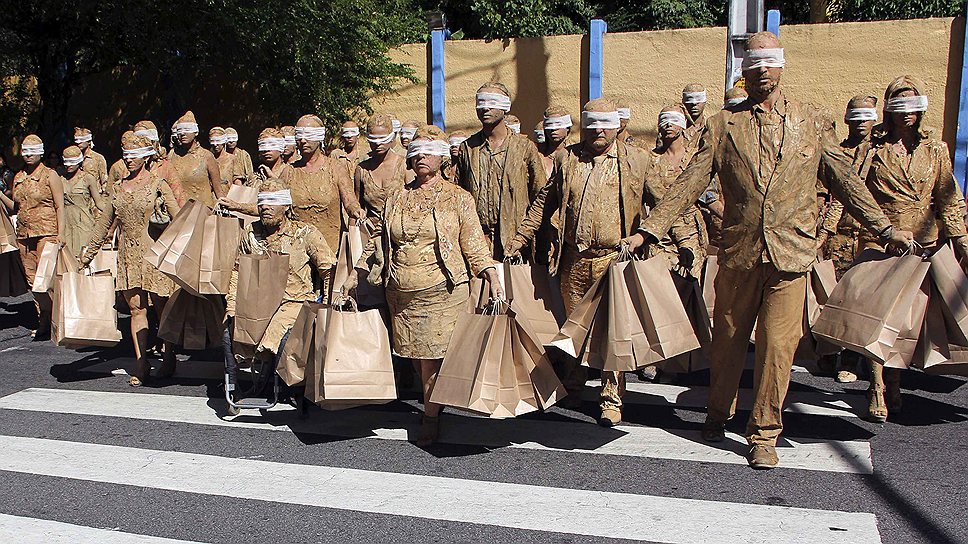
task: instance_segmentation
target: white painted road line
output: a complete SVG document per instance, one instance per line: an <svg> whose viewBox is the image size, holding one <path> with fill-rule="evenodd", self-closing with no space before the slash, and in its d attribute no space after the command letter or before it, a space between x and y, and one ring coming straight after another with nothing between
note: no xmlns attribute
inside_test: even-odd
<svg viewBox="0 0 968 544"><path fill-rule="evenodd" d="M420 417L414 413L356 409L333 413L314 414L307 420L299 420L294 409L280 408L262 415L244 414L232 420L219 418L210 406L209 398L138 393L122 393L38 388L25 390L0 398L0 409L124 418L239 428L246 428L348 437L406 440L416 435ZM742 437L729 433L725 442L718 444L703 443L697 431L679 431L637 426L621 426L609 429L586 423L523 419L499 421L473 417L449 416L441 427L441 442L495 448L501 447L572 452L745 465L746 442ZM870 443L859 441L803 440L785 437L778 448L782 468L848 473L872 474Z"/></svg>
<svg viewBox="0 0 968 544"><path fill-rule="evenodd" d="M628 382L626 386L627 392L622 401L629 404L666 405L674 405L681 408L705 408L708 396L708 387L696 386L687 387L667 384L632 382ZM857 395L837 395L833 393L789 391L784 412L811 415L857 418L861 410L866 408L866 399ZM583 400L598 403L598 391L601 386L600 380L589 380L583 393ZM748 389L740 389L738 401L738 410L750 410L752 406L752 391Z"/></svg>
<svg viewBox="0 0 968 544"><path fill-rule="evenodd" d="M593 491L284 463L22 437L0 436L0 470L97 482L318 507L571 534L683 544L718 542L752 542L767 534L773 542L816 544L854 544L881 543L873 513L855 513Z"/></svg>
<svg viewBox="0 0 968 544"><path fill-rule="evenodd" d="M95 528L54 521L0 514L0 542L22 544L196 544L189 541L179 540L122 532L112 529Z"/></svg>

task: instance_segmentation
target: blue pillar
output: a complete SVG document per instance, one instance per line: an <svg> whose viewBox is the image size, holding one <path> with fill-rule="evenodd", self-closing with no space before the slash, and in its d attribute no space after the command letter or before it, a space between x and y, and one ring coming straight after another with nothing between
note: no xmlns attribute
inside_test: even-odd
<svg viewBox="0 0 968 544"><path fill-rule="evenodd" d="M589 100L600 98L603 93L603 37L607 29L607 25L605 21L600 19L592 19L590 25L589 50L589 63L588 84Z"/></svg>
<svg viewBox="0 0 968 544"><path fill-rule="evenodd" d="M768 31L779 37L780 33L780 10L768 10L767 15L767 31Z"/></svg>
<svg viewBox="0 0 968 544"><path fill-rule="evenodd" d="M443 29L431 30L430 42L431 50L431 70L429 83L431 91L431 119L433 124L445 130L446 108L445 78L444 65L444 43L445 37Z"/></svg>
<svg viewBox="0 0 968 544"><path fill-rule="evenodd" d="M955 178L964 193L966 186L966 172L968 172L968 21L966 21L965 40L962 63L957 130L956 135L953 169Z"/></svg>

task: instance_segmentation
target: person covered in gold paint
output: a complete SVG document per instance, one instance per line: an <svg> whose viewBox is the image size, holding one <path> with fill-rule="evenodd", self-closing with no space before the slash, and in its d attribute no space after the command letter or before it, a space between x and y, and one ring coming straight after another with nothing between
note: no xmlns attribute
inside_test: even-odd
<svg viewBox="0 0 968 544"><path fill-rule="evenodd" d="M341 161L345 161L347 169L351 174L355 171L356 167L359 163L367 158L367 152L361 142L361 132L360 127L354 120L350 120L343 123L340 129L339 141L339 145L331 151L330 156Z"/></svg>
<svg viewBox="0 0 968 544"><path fill-rule="evenodd" d="M21 144L21 154L25 167L13 177L10 198L0 192L0 200L10 215L17 214L16 234L17 242L28 283L33 283L43 248L48 243L59 244L65 240L65 222L63 196L63 180L57 172L42 163L45 152L44 142L37 135L31 134L24 138ZM33 293L39 324L38 329L32 333L35 340L48 338L50 330L52 304L49 293Z"/></svg>
<svg viewBox="0 0 968 544"><path fill-rule="evenodd" d="M154 155L154 147L149 139L129 131L121 137L123 158L129 173L120 180L111 192L111 200L99 218L81 256L82 265L90 263L110 234L112 225L116 220L119 226L117 290L128 304L131 317L131 331L134 344L136 364L128 384L134 387L142 386L149 379L150 367L147 357L149 331L148 314L149 300L160 316L168 299L174 290L174 282L145 260L145 254L158 237L159 231L152 232L150 220L162 207L168 216L174 217L181 208L168 182L145 168L146 159ZM164 358L158 376L169 377L175 373L176 361L174 347L165 341L163 345Z"/></svg>
<svg viewBox="0 0 968 544"><path fill-rule="evenodd" d="M82 169L94 178L102 194L106 194L108 190L109 180L106 160L104 156L94 150L93 135L89 128L75 127L74 132L74 138L75 144L81 151L84 157L84 161L82 165Z"/></svg>
<svg viewBox="0 0 968 544"><path fill-rule="evenodd" d="M95 211L99 214L106 209L106 199L102 196L100 188L94 177L81 169L85 157L77 146L70 146L62 152L63 170L62 179L64 194L64 242L69 251L75 256L79 256L85 244L90 240L95 223Z"/></svg>
<svg viewBox="0 0 968 544"><path fill-rule="evenodd" d="M566 312L570 314L590 288L606 271L610 262L619 254L620 242L636 230L644 212L644 183L650 160L646 152L617 140L620 122L615 104L608 99L600 98L588 102L583 108L581 120L581 142L567 146L565 152L556 156L551 180L538 193L528 210L508 248L508 255L516 255L533 240L541 227L551 228L549 258L549 272L560 277L560 287ZM621 423L624 374L619 372L603 372L599 424L610 426ZM587 377L587 369L570 357L564 363L562 381L571 397L579 399Z"/></svg>
<svg viewBox="0 0 968 544"><path fill-rule="evenodd" d="M794 355L802 333L807 274L816 259L816 230L818 210L815 187L819 176L853 215L883 242L906 249L912 244L912 234L895 228L879 207L838 145L830 117L814 107L790 99L779 86L785 60L780 39L766 31L749 37L742 69L750 99L734 111L722 110L710 118L702 131L697 152L679 178L626 243L633 249L661 240L686 209L692 206L718 174L725 208L716 290L708 406L702 437L713 442L725 440L725 423L735 414L736 398L754 323L758 323L753 381L754 403L745 434L751 447L746 459L753 469L768 469L779 465L775 444L782 431L782 408L788 387Z"/></svg>
<svg viewBox="0 0 968 544"><path fill-rule="evenodd" d="M479 88L476 97L476 110L483 127L461 144L456 169L456 183L474 196L483 231L492 244L492 256L501 261L506 254L505 249L515 235L528 207L538 190L547 183L547 175L538 150L527 137L511 131L505 123L505 116L511 108L510 91L502 83L486 83Z"/></svg>
<svg viewBox="0 0 968 544"><path fill-rule="evenodd" d="M213 154L202 147L197 140L199 128L193 113L189 110L173 126L175 146L168 158L170 173L166 178L181 207L191 199L212 208L217 199L224 196L224 192L219 165Z"/></svg>
<svg viewBox="0 0 968 544"><path fill-rule="evenodd" d="M258 359L265 362L271 361L281 352L284 337L291 329L303 303L317 299L313 278L313 274L327 279L336 261L335 255L320 232L313 225L296 220L293 213L291 191L277 179L271 178L261 183L257 204L259 220L255 221L244 229L240 243L240 253L245 254L287 254L289 259L286 287L282 302L271 317L265 333L257 346L253 347L233 344L234 356L243 359ZM229 295L228 315L233 315L237 293ZM237 282L232 286L237 290Z"/></svg>
<svg viewBox="0 0 968 544"><path fill-rule="evenodd" d="M366 138L370 148L370 155L358 165L354 171L353 184L356 196L365 211L366 216L378 229L382 219L385 202L389 193L402 187L415 177L413 172L407 168L407 159L391 152L394 136L392 129L392 120L387 114L376 114L369 119L366 128Z"/></svg>
<svg viewBox="0 0 968 544"><path fill-rule="evenodd" d="M283 161L287 164L292 164L298 161L300 158L298 147L295 136L295 127L289 125L281 127L281 129L285 142L285 148L282 154Z"/></svg>
<svg viewBox="0 0 968 544"><path fill-rule="evenodd" d="M964 220L964 197L953 175L948 146L923 124L923 117L928 108L928 98L924 82L914 76L906 75L897 78L889 84L884 94L883 121L873 129L867 185L880 207L892 223L899 228L912 231L915 241L929 253L946 239L951 241L957 256L961 259L968 257L968 237ZM900 388L900 369L888 368L873 361L867 418L876 421L885 421L891 412L898 413L902 407ZM861 247L881 247L883 242L865 232L860 237Z"/></svg>
<svg viewBox="0 0 968 544"><path fill-rule="evenodd" d="M538 145L547 178L550 179L556 159L559 155L566 153L567 139L571 133L573 125L573 119L566 108L556 105L551 105L544 111L541 126L543 139L542 143Z"/></svg>
<svg viewBox="0 0 968 544"><path fill-rule="evenodd" d="M235 157L227 151L227 142L225 129L217 126L210 128L208 136L209 136L210 150L218 163L220 178L221 190L223 195L227 193L228 189L234 182L237 173L236 168L237 162Z"/></svg>
<svg viewBox="0 0 968 544"><path fill-rule="evenodd" d="M687 125L686 113L680 104L666 106L659 112L658 123L659 145L648 153L650 160L645 181L645 202L652 209L676 183L677 178L685 169L697 149L687 146L684 135ZM662 255L668 259L670 270L678 272L682 277L700 278L705 260L708 243L708 236L698 203L685 210L672 226L669 233L657 243L648 246L647 257Z"/></svg>
<svg viewBox="0 0 968 544"><path fill-rule="evenodd" d="M824 214L818 233L817 245L821 256L833 261L838 281L851 266L859 252L859 237L863 227L849 214L845 214L842 203L832 196ZM866 180L870 165L871 132L878 118L877 109L877 98L869 95L857 95L848 102L844 120L848 128L848 137L839 144L851 160L855 170L861 178ZM857 368L862 358L859 354L846 350L839 355L830 355L822 357L817 363L822 371L832 371L836 369L836 381L840 383L851 383L857 381Z"/></svg>
<svg viewBox="0 0 968 544"><path fill-rule="evenodd" d="M708 95L704 86L699 83L690 83L683 88L682 93L682 105L687 114L687 121L688 125L684 135L688 143L693 146L698 145L698 137L705 125L706 118L705 113L705 108L708 101Z"/></svg>
<svg viewBox="0 0 968 544"><path fill-rule="evenodd" d="M254 174L254 169L251 156L248 151L238 146L239 135L236 129L232 127L225 127L225 152L233 156L235 159L233 183L242 185L246 185L248 181Z"/></svg>
<svg viewBox="0 0 968 544"><path fill-rule="evenodd" d="M398 356L411 359L420 371L425 401L423 422L417 444L423 448L438 440L440 405L428 402L459 315L465 311L469 293L469 276L486 277L491 284L491 297L503 300L504 295L488 245L480 226L474 201L466 191L442 179L440 172L450 154L448 141L443 131L434 125L418 129L408 151L408 161L417 178L389 191L383 211L380 235L371 243L356 266L364 269L372 259L383 267L369 271L369 278L382 278L391 319L393 352ZM358 274L351 274L342 290L348 294L357 286Z"/></svg>
<svg viewBox="0 0 968 544"><path fill-rule="evenodd" d="M326 155L324 151L325 129L322 120L314 115L304 115L298 121L295 128L295 137L299 147L300 159L282 172L281 180L291 191L295 218L316 227L323 236L330 248L338 248L342 222L342 212L344 208L351 218L361 220L365 218L365 213L356 199L348 172L337 160ZM328 284L322 283L322 292L326 293Z"/></svg>

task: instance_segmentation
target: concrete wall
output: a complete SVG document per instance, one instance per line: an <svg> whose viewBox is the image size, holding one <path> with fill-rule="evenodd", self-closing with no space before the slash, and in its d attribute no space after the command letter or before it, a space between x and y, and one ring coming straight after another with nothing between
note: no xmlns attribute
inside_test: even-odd
<svg viewBox="0 0 968 544"><path fill-rule="evenodd" d="M913 74L927 82L931 105L927 118L928 125L944 129L945 140L952 141L956 127L964 28L964 19L939 18L922 20L782 26L780 31L788 62L782 83L791 97L826 107L839 120L849 97L862 92L881 97L888 82L898 75ZM560 103L576 114L588 94L583 75L587 62L587 37L573 35L499 41L462 40L445 42L447 130L477 128L473 96L479 85L492 79L510 87L514 99L512 112L521 118L523 129L534 127L547 103ZM632 132L643 137L654 137L658 109L677 100L682 87L689 82L702 82L709 90L711 108L721 108L725 73L725 28L695 29L607 34L604 39L605 61L604 87L606 95L623 95L633 106ZM428 71L425 44L405 45L392 53L394 60L411 64L422 81L401 87L395 94L381 97L374 104L378 110L392 111L402 119L428 120L426 77Z"/></svg>

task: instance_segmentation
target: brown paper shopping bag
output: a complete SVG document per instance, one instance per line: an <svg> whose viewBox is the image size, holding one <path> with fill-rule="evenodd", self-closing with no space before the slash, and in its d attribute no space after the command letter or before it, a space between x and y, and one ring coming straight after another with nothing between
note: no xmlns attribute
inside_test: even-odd
<svg viewBox="0 0 968 544"><path fill-rule="evenodd" d="M281 353L277 367L277 373L287 385L294 386L304 382L306 367L313 353L314 333L317 312L324 305L305 301L301 307Z"/></svg>
<svg viewBox="0 0 968 544"><path fill-rule="evenodd" d="M636 363L640 366L656 363L701 347L693 325L683 305L683 301L668 269L668 261L660 255L643 261L632 261L626 270L625 274L627 279L634 312L643 325L648 346L641 345L643 353L635 352Z"/></svg>
<svg viewBox="0 0 968 544"><path fill-rule="evenodd" d="M31 291L37 293L45 293L51 290L56 276L56 269L61 248L59 244L55 243L45 243L41 249L36 271ZM75 273L79 267L74 269Z"/></svg>
<svg viewBox="0 0 968 544"><path fill-rule="evenodd" d="M176 289L166 304L159 320L158 337L189 350L202 350L221 346L223 341L225 305L219 296L196 296L183 289Z"/></svg>
<svg viewBox="0 0 968 544"><path fill-rule="evenodd" d="M718 273L718 254L711 252L707 257L704 267L701 281L702 295L706 310L706 314L709 319L709 327L712 328L712 319L714 314L715 298L715 279Z"/></svg>
<svg viewBox="0 0 968 544"><path fill-rule="evenodd" d="M117 324L117 312L114 307L115 297L115 281L109 274L87 275L72 271L67 271L57 277L52 294L52 311L51 338L57 345L74 347L93 346L112 347L122 339Z"/></svg>
<svg viewBox="0 0 968 544"><path fill-rule="evenodd" d="M592 334L593 323L603 304L606 288L605 276L604 275L595 282L566 319L565 323L549 345L558 348L568 355L578 358L588 343L589 338Z"/></svg>
<svg viewBox="0 0 968 544"><path fill-rule="evenodd" d="M686 278L674 273L672 277L677 288L681 300L700 345L700 349L695 350L675 356L658 363L656 367L665 372L676 373L688 373L698 371L709 367L709 351L711 347L711 329L702 288L699 281L692 278Z"/></svg>
<svg viewBox="0 0 968 544"><path fill-rule="evenodd" d="M268 327L269 322L284 299L289 269L289 256L284 254L261 255L247 254L239 256L239 268L233 341L238 343L253 346L258 345Z"/></svg>
<svg viewBox="0 0 968 544"><path fill-rule="evenodd" d="M633 322L637 322L635 327L643 332L640 337L644 338L644 328L639 321L632 306L632 299L626 279L625 272L631 262L630 260L614 260L609 265L605 274L606 280L606 339L602 347L603 354L601 370L612 371L633 371L638 367L633 348ZM592 359L588 364L595 364L596 360Z"/></svg>
<svg viewBox="0 0 968 544"><path fill-rule="evenodd" d="M193 295L224 295L228 293L230 281L239 253L239 244L242 232L238 219L233 217L216 214L210 214L205 218L202 229L200 258L197 265L198 269L197 280L186 287Z"/></svg>
<svg viewBox="0 0 968 544"><path fill-rule="evenodd" d="M858 352L882 363L888 358L912 306L928 272L929 264L916 256L893 257L871 250L863 252L851 269L847 271L835 288L812 328L814 336L838 346Z"/></svg>
<svg viewBox="0 0 968 544"><path fill-rule="evenodd" d="M524 366L530 377L539 408L543 410L548 408L562 398L567 395L566 390L557 376L548 356L541 344L537 335L530 327L530 323L526 320L517 318L516 303L512 302L510 306L511 310L509 314L513 317L511 333L512 351L512 356L516 361L523 362Z"/></svg>
<svg viewBox="0 0 968 544"><path fill-rule="evenodd" d="M431 396L431 401L483 414L493 418L505 418L514 417L537 410L542 402L538 398L527 361L531 355L519 352L515 357L513 330L514 318L506 314L496 315L490 311L484 314L464 314L459 317L458 322ZM545 389L548 402L553 394ZM542 371L548 370L542 365Z"/></svg>
<svg viewBox="0 0 968 544"><path fill-rule="evenodd" d="M358 225L351 225L341 234L340 245L337 255L337 263L333 278L330 283L331 291L329 300L333 300L334 294L338 293L350 273L357 265L369 240L369 236L366 231ZM368 279L368 271L360 270L354 299L361 308L372 308L386 304L383 286L371 284Z"/></svg>
<svg viewBox="0 0 968 544"><path fill-rule="evenodd" d="M509 302L516 305L518 319L527 319L532 329L542 344L550 344L557 335L565 321L564 305L559 288L553 284L552 278L546 266L506 262L503 266L505 293Z"/></svg>
<svg viewBox="0 0 968 544"><path fill-rule="evenodd" d="M229 186L226 198L239 203L255 206L257 203L259 189L256 187L250 187L242 185L236 185L234 184ZM238 212L231 212L232 216L242 220L244 225L247 226L258 219L258 217Z"/></svg>
<svg viewBox="0 0 968 544"><path fill-rule="evenodd" d="M358 311L354 308L344 309L334 306L329 312L326 333L326 346L322 370L322 397L316 400L364 402L368 404L389 402L397 398L396 387L389 340L389 333L380 309Z"/></svg>
<svg viewBox="0 0 968 544"><path fill-rule="evenodd" d="M30 292L31 285L27 281L19 251L0 254L0 297L16 297L24 294Z"/></svg>
<svg viewBox="0 0 968 544"><path fill-rule="evenodd" d="M958 262L953 251L949 245L943 245L929 258L931 278L942 303L941 308L945 313L948 323L953 326L951 332L950 341L955 344L968 345L968 279Z"/></svg>
<svg viewBox="0 0 968 544"><path fill-rule="evenodd" d="M327 332L329 321L329 313L332 311L328 305L320 305L316 310L311 347L307 352L306 366L304 370L304 397L313 402L320 403L323 399L323 371L328 343Z"/></svg>
<svg viewBox="0 0 968 544"><path fill-rule="evenodd" d="M3 206L0 204L0 254L11 252L15 252L19 250L17 243L16 232L12 223Z"/></svg>
<svg viewBox="0 0 968 544"><path fill-rule="evenodd" d="M193 232L200 228L205 216L204 211L207 207L190 199L180 210L145 254L145 260L160 271L170 276L176 273L176 269L192 237Z"/></svg>
<svg viewBox="0 0 968 544"><path fill-rule="evenodd" d="M910 367L914 358L924 325L929 299L929 282L925 281L922 286L915 294L911 306L899 308L903 317L897 339L889 352L883 364L887 367L905 369Z"/></svg>
<svg viewBox="0 0 968 544"><path fill-rule="evenodd" d="M110 273L112 277L117 277L118 263L118 251L114 249L107 249L101 248L89 264L89 269L95 273L105 272Z"/></svg>

